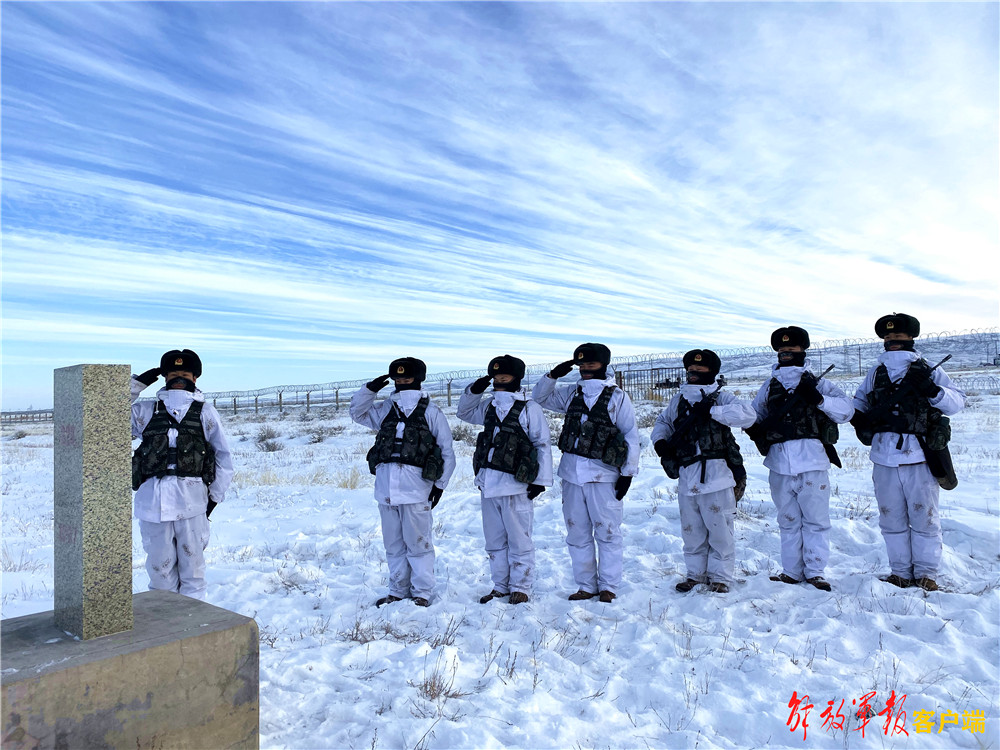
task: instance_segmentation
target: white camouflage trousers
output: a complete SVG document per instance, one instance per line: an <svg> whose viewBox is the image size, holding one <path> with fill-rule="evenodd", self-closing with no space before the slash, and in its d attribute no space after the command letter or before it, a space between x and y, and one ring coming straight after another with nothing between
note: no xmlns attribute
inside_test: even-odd
<svg viewBox="0 0 1000 750"><path fill-rule="evenodd" d="M830 488L828 470L818 470L792 475L785 475L770 471L769 480L772 499L776 507L781 543L781 560L784 573L799 581L823 575L829 556L828 534L831 528L829 513Z"/></svg>
<svg viewBox="0 0 1000 750"><path fill-rule="evenodd" d="M535 555L532 533L534 509L526 494L508 496L482 497L481 501L485 547L490 563L491 576L494 590L507 594L514 591L530 594L534 577Z"/></svg>
<svg viewBox="0 0 1000 750"><path fill-rule="evenodd" d="M582 590L592 593L607 591L617 594L621 584L623 560L623 540L620 530L623 503L615 498L614 482L591 482L581 485L562 480L562 507L567 530L566 540L571 560L575 584Z"/></svg>
<svg viewBox="0 0 1000 750"><path fill-rule="evenodd" d="M204 599L207 586L205 579L206 570L204 552L210 540L210 522L205 514L185 519L165 522L138 521L143 547L147 555L146 570L150 580L149 590L163 590L175 592L196 599Z"/></svg>
<svg viewBox="0 0 1000 750"><path fill-rule="evenodd" d="M379 504L383 541L385 549L389 574L389 594L401 598L418 597L431 600L435 582L434 566L435 556L432 533L432 516L429 501L408 504L392 505Z"/></svg>
<svg viewBox="0 0 1000 750"><path fill-rule="evenodd" d="M736 503L733 488L727 488L715 492L693 495L679 492L678 496L684 555L688 578L703 582L711 581L731 584L734 579L735 547L734 524Z"/></svg>
<svg viewBox="0 0 1000 750"><path fill-rule="evenodd" d="M936 578L942 554L942 534L938 509L940 487L925 463L890 467L874 464L873 469L874 492L879 506L879 524L886 547L891 572L905 579Z"/></svg>

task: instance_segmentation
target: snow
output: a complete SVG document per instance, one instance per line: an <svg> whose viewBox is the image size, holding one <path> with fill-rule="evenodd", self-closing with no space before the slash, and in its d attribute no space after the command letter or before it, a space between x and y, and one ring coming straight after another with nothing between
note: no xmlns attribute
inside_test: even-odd
<svg viewBox="0 0 1000 750"><path fill-rule="evenodd" d="M431 607L422 610L406 600L377 610L372 602L386 592L386 569L371 481L364 459L374 434L351 423L345 410L225 415L238 469L231 494L212 516L208 601L257 619L261 640L261 746L299 748L488 748L997 747L1000 646L999 395L971 392L966 410L954 419L952 450L961 485L940 495L945 548L937 593L897 589L877 580L889 571L878 525L867 454L849 427L841 430L842 470L832 469L830 592L771 582L767 576L779 572L779 539L762 459L743 434L741 438L750 484L737 516L737 584L726 597L697 590L682 596L672 587L684 574L674 480L667 480L648 444L649 426L663 403L637 402L643 442L642 469L624 502L625 571L623 588L614 604L567 601L573 590L557 486L536 499L535 532L538 579L529 605L477 602L491 587L471 466L475 430L458 429L456 474L435 513L437 591ZM2 616L7 618L52 609L52 425L5 426L2 439ZM873 717L862 739L854 703L873 690L873 710L880 713L893 692L903 703L905 734L884 735L885 715ZM806 740L788 706L793 693L811 703ZM147 589L138 529L134 530L133 589ZM844 699L845 729L825 729L820 712ZM961 728L966 711L983 711L983 733ZM914 711L934 711L933 730L917 733ZM268 427L276 433L264 450L255 438ZM758 384L730 385L748 400ZM959 718L938 733L941 717L950 711ZM454 429L462 425L439 397Z"/></svg>

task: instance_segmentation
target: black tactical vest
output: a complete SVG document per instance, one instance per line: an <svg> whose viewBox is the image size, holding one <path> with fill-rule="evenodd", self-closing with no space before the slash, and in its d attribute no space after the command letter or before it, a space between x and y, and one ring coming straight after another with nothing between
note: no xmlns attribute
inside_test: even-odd
<svg viewBox="0 0 1000 750"><path fill-rule="evenodd" d="M871 436L880 432L898 433L901 437L896 447L901 447L903 434L913 434L921 438L930 450L941 450L947 446L951 434L949 418L928 403L928 399L909 388L900 399L896 394L902 386L902 381L898 384L892 383L885 365L881 364L876 368L872 390L867 394L869 424L865 436L859 431L859 438L867 445L871 445ZM893 402L898 400L894 407Z"/></svg>
<svg viewBox="0 0 1000 750"><path fill-rule="evenodd" d="M784 413L780 422L765 420L767 427L765 438L768 444L772 444L799 439L818 439L825 445L834 445L840 436L837 424L817 406L805 403L801 398L795 400L790 409L784 410L791 396L777 378L771 378L766 402L769 416Z"/></svg>
<svg viewBox="0 0 1000 750"><path fill-rule="evenodd" d="M676 446L676 461L682 467L702 461L702 482L704 482L705 462L710 459L723 459L731 466L742 466L743 461L738 444L730 427L708 417L698 421L686 431L685 439ZM689 401L682 397L678 403L678 414L674 421L675 430L683 423L690 411ZM700 446L701 454L695 453Z"/></svg>
<svg viewBox="0 0 1000 750"><path fill-rule="evenodd" d="M157 401L153 415L143 431L141 444L134 453L132 462L133 490L138 490L142 483L152 477L161 478L168 475L199 477L208 485L215 480L215 451L206 439L201 421L203 402L193 401L181 422L175 421L162 401ZM176 447L169 447L168 431L171 427L177 430Z"/></svg>
<svg viewBox="0 0 1000 750"><path fill-rule="evenodd" d="M381 423L374 445L366 455L371 474L375 474L377 465L384 463L398 463L415 466L422 469L422 478L434 482L443 475L444 465L440 447L430 429L425 414L430 399L424 395L408 417L403 412L394 402ZM398 422L405 423L401 439L396 437Z"/></svg>
<svg viewBox="0 0 1000 750"><path fill-rule="evenodd" d="M584 399L582 387L578 386L577 391L568 408L558 445L562 452L599 460L611 466L618 468L625 464L628 449L623 434L612 421L607 406L616 387L606 385L592 409L588 409ZM581 418L585 413L588 417L584 423Z"/></svg>
<svg viewBox="0 0 1000 750"><path fill-rule="evenodd" d="M493 402L487 407L484 422L484 429L477 438L476 449L473 458L473 467L476 474L483 468L489 468L514 475L517 481L530 484L537 476L539 469L537 450L520 424L519 417L526 406L527 401L517 400L512 406L503 420L499 420Z"/></svg>

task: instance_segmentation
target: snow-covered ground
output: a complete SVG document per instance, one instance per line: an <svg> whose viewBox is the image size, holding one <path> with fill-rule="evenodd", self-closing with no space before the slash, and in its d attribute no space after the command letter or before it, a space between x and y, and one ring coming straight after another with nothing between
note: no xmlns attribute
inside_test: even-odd
<svg viewBox="0 0 1000 750"><path fill-rule="evenodd" d="M209 562L209 602L256 618L261 634L261 746L313 748L488 748L999 747L1000 529L998 522L1000 396L971 392L966 410L954 420L953 454L961 484L940 496L945 548L938 593L896 589L877 580L888 572L865 451L848 426L838 445L845 469L832 471L831 593L768 581L778 569L778 532L761 457L741 434L751 482L737 518L737 584L728 596L673 591L683 569L675 483L666 478L648 444L649 427L662 404L639 403L643 443L642 471L625 500L625 584L614 604L567 602L572 583L557 486L537 498L535 522L538 580L529 605L477 602L491 588L470 461L476 433L439 400L455 430L459 467L436 512L437 593L430 609L406 601L376 610L373 601L386 592L386 571L371 478L364 457L374 438L340 411L224 415L238 466L233 490L213 516ZM22 425L2 429L2 617L8 618L52 608L52 426ZM894 691L906 719L875 715L861 735L854 702L874 691L871 706L880 713ZM807 738L789 717L792 694L809 702ZM134 591L147 589L138 529L134 533ZM842 729L825 727L821 714L831 700L846 720ZM933 727L921 733L916 719L932 711ZM982 711L981 733L962 726Z"/></svg>

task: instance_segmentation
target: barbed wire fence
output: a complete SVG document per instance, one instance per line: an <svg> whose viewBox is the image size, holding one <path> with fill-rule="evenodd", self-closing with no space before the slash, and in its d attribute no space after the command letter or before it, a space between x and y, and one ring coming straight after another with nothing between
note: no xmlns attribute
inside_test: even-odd
<svg viewBox="0 0 1000 750"><path fill-rule="evenodd" d="M231 391L207 393L205 398L231 413L250 410L299 408L308 411L319 406L341 408L347 405L353 392L367 383L368 378L315 384L274 386L250 391ZM684 352L665 352L613 358L611 365L622 387L638 398L658 397L678 383L683 372L682 359ZM851 338L823 341L809 349L810 358L821 370L829 364L836 364L841 372L862 375L882 350L882 339ZM943 347L960 350L981 359L978 365L999 366L1000 328L985 328L953 332L940 332L923 335L919 338L921 350L928 354L934 354ZM717 350L723 362L723 373L730 382L754 379L760 382L769 374L775 351L769 346ZM429 374L424 382L424 389L451 405L469 383L485 374L485 367L478 369L455 370ZM552 369L558 362L528 365L523 383L529 386ZM1000 389L1000 378L979 377L978 390Z"/></svg>
<svg viewBox="0 0 1000 750"><path fill-rule="evenodd" d="M353 392L367 384L368 378L309 384L279 385L252 390L207 392L204 397L218 409L227 414L293 409L308 412L317 407L338 410L347 406ZM637 400L661 400L680 384L683 375L682 352L663 352L612 358L611 366L620 385ZM954 354L953 367L1000 367L1000 329L994 327L923 334L918 338L918 348L927 359L944 357L942 352ZM842 380L849 375L861 376L883 350L883 340L875 338L848 338L814 343L807 353L814 369L821 370L832 363L836 365L835 375ZM769 345L716 350L723 363L722 374L730 384L760 382L770 375L775 353ZM447 371L429 374L424 382L424 389L450 406L467 384L485 374L484 368ZM978 374L954 377L961 388L989 392L1000 392L1000 376ZM31 421L51 421L52 409L29 412L4 412L0 417L3 424ZM552 362L528 365L523 383L528 387L559 363ZM849 388L851 381L841 382L842 387Z"/></svg>

